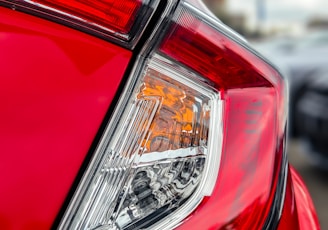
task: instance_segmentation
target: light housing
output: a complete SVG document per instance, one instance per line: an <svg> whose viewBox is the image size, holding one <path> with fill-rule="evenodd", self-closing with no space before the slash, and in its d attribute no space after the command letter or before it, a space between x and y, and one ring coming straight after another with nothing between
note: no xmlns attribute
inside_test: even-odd
<svg viewBox="0 0 328 230"><path fill-rule="evenodd" d="M124 112L120 116L119 121L111 124L104 140L100 145L91 164L71 210L67 214L67 218L61 228L83 229L114 228L124 229L152 227L156 226L160 229L177 224L194 209L204 196L211 194L216 180L220 157L220 141L222 137L222 103L219 92L201 82L197 76L158 55L154 54L146 63L145 67L137 79L125 106ZM180 214L174 217L158 219L173 212L173 210Z"/></svg>
<svg viewBox="0 0 328 230"><path fill-rule="evenodd" d="M286 119L285 89L283 80L279 73L249 48L247 44L217 20L206 14L190 1L181 1L173 12L166 11L167 18L163 17L141 53L106 131L60 225L60 229L73 228L100 229L104 228L133 229L170 229L180 225L180 229L232 228L237 229L262 228L265 224L270 212L278 182L284 156L284 138ZM99 181L104 170L113 178L119 173L123 175L121 179L107 180L108 188L104 190ZM182 186L184 179L189 186ZM182 114L178 120L178 113Z"/></svg>

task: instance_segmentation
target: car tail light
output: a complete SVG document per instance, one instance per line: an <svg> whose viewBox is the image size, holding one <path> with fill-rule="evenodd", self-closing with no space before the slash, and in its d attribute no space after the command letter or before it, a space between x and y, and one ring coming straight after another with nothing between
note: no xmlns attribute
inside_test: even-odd
<svg viewBox="0 0 328 230"><path fill-rule="evenodd" d="M90 23L94 23L100 26L121 34L127 35L131 29L132 25L136 18L136 16L142 5L142 0L127 0L117 1L113 0L101 1L76 1L54 0L32 0L32 2L43 5L74 16L86 21Z"/></svg>
<svg viewBox="0 0 328 230"><path fill-rule="evenodd" d="M246 43L215 19L206 15L190 1L182 1L175 7L171 1L167 7L175 12L164 11L170 17L162 17L161 21L140 55L130 78L103 137L83 178L60 224L61 229L169 229L182 224L179 229L236 229L263 228L268 222L273 203L276 199L275 192L281 179L283 152L283 144L286 119L284 85L281 76L269 65L248 48Z"/></svg>
<svg viewBox="0 0 328 230"><path fill-rule="evenodd" d="M0 4L8 5L12 8L19 10L26 11L53 20L58 21L72 27L98 36L123 45L129 48L133 48L140 36L143 30L149 21L159 1L157 0L104 0L73 0L69 1L65 0L2 0Z"/></svg>
<svg viewBox="0 0 328 230"><path fill-rule="evenodd" d="M79 197L82 203L70 214L74 215L72 222L65 227L94 229L99 226L107 226L120 229L141 228L153 224L160 218L172 212L184 204L183 216L188 214L201 200L204 195L210 195L216 179L219 162L220 156L220 140L222 136L220 124L221 124L222 102L217 91L192 78L186 70L180 69L163 57L155 55L149 60L137 81L130 97L118 122L111 125L114 130L102 148L97 154L99 158L94 160L91 170L86 178L84 194ZM204 174L207 175L208 180L204 180Z"/></svg>

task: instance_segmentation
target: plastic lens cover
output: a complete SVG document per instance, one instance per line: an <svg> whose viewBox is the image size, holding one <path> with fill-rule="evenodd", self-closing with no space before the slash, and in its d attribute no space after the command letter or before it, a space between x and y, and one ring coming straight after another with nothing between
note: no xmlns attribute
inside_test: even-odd
<svg viewBox="0 0 328 230"><path fill-rule="evenodd" d="M110 29L117 33L128 34L130 31L134 20L137 13L140 9L142 5L142 0L122 0L118 1L114 0L104 0L102 1L88 0L70 1L64 0L31 0L31 2L42 4L46 6L51 7L64 13L72 15L90 23L95 23L102 27Z"/></svg>
<svg viewBox="0 0 328 230"><path fill-rule="evenodd" d="M119 118L117 123L111 123L105 135L110 137L102 141L79 189L72 206L68 211L61 228L84 229L141 229L150 227L159 229L172 228L188 215L206 195L210 195L217 177L221 151L222 129L221 125L222 102L217 91L205 84L196 76L159 55L154 55L148 62L137 79L121 115L115 114Z"/></svg>
<svg viewBox="0 0 328 230"><path fill-rule="evenodd" d="M134 49L142 34L147 26L159 3L159 0L73 0L3 0L0 4L16 10L25 12L66 25L109 41L113 42L130 49Z"/></svg>

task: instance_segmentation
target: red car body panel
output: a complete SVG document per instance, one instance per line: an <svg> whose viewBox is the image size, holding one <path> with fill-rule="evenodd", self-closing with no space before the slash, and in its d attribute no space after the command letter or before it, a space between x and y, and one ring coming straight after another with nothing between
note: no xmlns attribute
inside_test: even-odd
<svg viewBox="0 0 328 230"><path fill-rule="evenodd" d="M53 223L67 195L115 94L128 64L132 53L124 49L104 41L61 25L8 9L0 7L0 61L1 65L0 74L0 147L1 151L0 170L0 229L49 229Z"/></svg>
<svg viewBox="0 0 328 230"><path fill-rule="evenodd" d="M289 166L289 172L286 187L286 191L283 210L279 225L277 229L280 230L309 230L320 229L320 227L316 212L310 195L304 183L298 174L292 166ZM210 206L211 210L208 212L205 211L205 216L200 209L199 213L196 212L189 216L185 223L179 226L178 230L197 229L241 229L235 224L238 223L237 219L241 219L243 215L251 211L246 207L239 213L229 219L224 220L217 218L220 212L224 212L227 211L219 206ZM258 217L253 216L255 220Z"/></svg>
<svg viewBox="0 0 328 230"><path fill-rule="evenodd" d="M320 229L320 227L316 212L310 195L304 183L299 175L294 168L290 166L286 189L286 193L283 211L278 230L287 230L292 229L307 230Z"/></svg>
<svg viewBox="0 0 328 230"><path fill-rule="evenodd" d="M131 58L132 52L102 40L55 23L9 9L0 7L0 109L0 147L1 151L0 172L0 229L50 229L67 195L114 97ZM288 178L284 208L278 229L320 229L311 199L304 184L292 167L290 167ZM220 207L212 205L201 221L197 221L197 209L185 222L180 225L178 229L204 229L203 223L207 223L208 229L231 229L229 223L244 213L249 213L248 206L241 207L227 219L213 219L215 215L210 214L224 210L224 203L237 198L232 194L227 194L231 199L221 200ZM254 202L263 205L264 201L253 192ZM202 203L209 203L210 198ZM238 162L238 158L231 161ZM263 176L262 181L267 178Z"/></svg>

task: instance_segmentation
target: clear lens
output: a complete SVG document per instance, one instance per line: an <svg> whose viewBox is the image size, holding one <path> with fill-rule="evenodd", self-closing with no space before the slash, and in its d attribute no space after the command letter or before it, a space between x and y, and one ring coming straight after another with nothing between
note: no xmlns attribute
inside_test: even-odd
<svg viewBox="0 0 328 230"><path fill-rule="evenodd" d="M90 229L141 229L156 226L161 229L175 225L191 212L205 195L210 194L216 181L221 149L221 144L216 140L221 140L221 103L218 92L205 84L196 76L156 54L147 64L136 83L124 111L114 129L107 142L103 141L99 147L94 160L87 174L88 176L78 191L76 204L70 212L62 227ZM214 177L208 172L214 170Z"/></svg>
<svg viewBox="0 0 328 230"><path fill-rule="evenodd" d="M203 172L205 159L205 156L197 156L184 159L169 160L156 162L147 166L140 166L136 169L136 173L129 187L117 220L117 224L120 228L127 229L139 229L148 227L163 217L171 213L183 204L192 194L199 183Z"/></svg>

